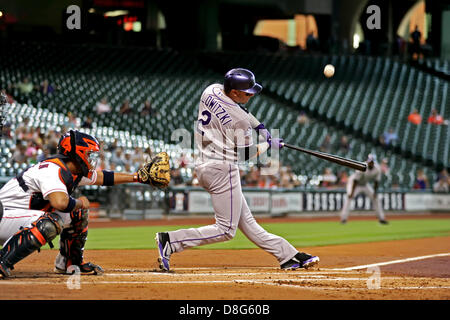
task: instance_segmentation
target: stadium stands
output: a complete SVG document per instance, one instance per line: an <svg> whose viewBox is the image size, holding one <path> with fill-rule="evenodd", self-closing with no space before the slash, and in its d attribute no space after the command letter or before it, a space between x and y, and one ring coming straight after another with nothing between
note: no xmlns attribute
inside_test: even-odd
<svg viewBox="0 0 450 320"><path fill-rule="evenodd" d="M286 141L317 150L325 135L330 134L332 144L336 145L341 135L346 134L351 139L351 150L341 156L364 160L369 152L376 152L380 160L387 157L393 174L385 179L384 186L389 188L393 182L410 189L415 179L410 174L412 168L425 166L425 173L432 177L437 166L449 167L450 130L448 126L437 126L423 123L416 127L405 120L412 108L417 108L425 120L432 108L436 108L446 119L450 118L448 82L403 63L388 58L359 56L295 56L271 54L221 53L205 53L196 57L174 51L140 48L120 48L26 43L18 42L9 44L0 54L0 86L7 88L27 76L37 85L46 78L58 89L50 95L36 90L29 94L23 94L16 88L10 87L11 94L18 101L7 111L15 127L27 114L32 121L31 125L47 130L52 127L60 128L67 120L67 112L72 110L81 121L91 115L95 124L91 132L109 144L116 138L127 149L150 146L154 151L169 149L175 159L180 152L171 140L173 130L180 127L191 131L195 122L198 100L203 89L213 81L221 81L223 72L237 66L252 69L265 89L262 94L253 98L247 107L258 118L263 119L267 127L280 129L280 134ZM291 166L298 175L319 176L326 166L338 171L341 167L306 155L283 151L281 158L284 164ZM12 166L5 160L10 154L11 142L0 138L2 160L0 164L0 176L11 176L21 168ZM389 128L394 128L401 139L389 150L379 145L378 137ZM113 109L110 113L98 115L94 112L95 104L105 96ZM158 112L158 116L140 116L139 112L147 98ZM323 65L333 63L337 71L333 78L327 80L322 73ZM121 116L118 111L123 100L128 100L134 111L131 115ZM306 111L312 121L306 125L300 125L296 122L299 111ZM439 69L448 70L448 64L438 64ZM340 153L336 148L333 153Z"/></svg>
<svg viewBox="0 0 450 320"><path fill-rule="evenodd" d="M240 54L241 66L250 68L263 78L262 83L268 83L267 89L276 96L299 110L304 110L332 125L343 128L357 135L362 134L366 140L376 144L380 135L392 127L401 139L394 145L404 155L433 166L448 166L448 156L444 153L440 153L438 149L445 149L450 142L445 135L438 136L431 133L446 130L446 128L436 128L425 122L434 107L446 119L450 119L450 112L448 94L448 81L390 58L359 56L326 57L320 56L307 56L284 58L285 68L278 68L276 72L270 74L259 68L258 60L264 60L266 64L280 65L281 57L252 53L247 55ZM422 114L424 121L417 129L404 120L414 107ZM216 61L229 67L235 60L232 53L216 54ZM322 74L323 66L328 63L334 64L337 71L332 79L325 78ZM425 148L423 143L433 137L437 138L429 145ZM442 66L449 65L442 62ZM297 66L291 66L295 62Z"/></svg>

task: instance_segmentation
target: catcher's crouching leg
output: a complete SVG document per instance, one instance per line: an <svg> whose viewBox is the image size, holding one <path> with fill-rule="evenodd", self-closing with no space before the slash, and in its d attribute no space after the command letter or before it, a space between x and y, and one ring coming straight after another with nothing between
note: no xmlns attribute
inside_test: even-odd
<svg viewBox="0 0 450 320"><path fill-rule="evenodd" d="M70 266L77 266L82 274L93 274L98 275L104 272L101 267L90 262L84 262L83 259L84 247L87 239L88 229L88 210L79 210L71 213L72 221L70 227L64 229L60 236L60 249L55 261L55 267L54 271L57 273L67 274L71 274L75 272Z"/></svg>
<svg viewBox="0 0 450 320"><path fill-rule="evenodd" d="M0 251L0 273L5 277L10 276L10 270L14 269L14 265L44 245L48 242L52 248L51 241L60 233L61 233L63 222L60 216L54 213L45 213L34 222L32 223L31 227L23 228L15 234L5 243Z"/></svg>

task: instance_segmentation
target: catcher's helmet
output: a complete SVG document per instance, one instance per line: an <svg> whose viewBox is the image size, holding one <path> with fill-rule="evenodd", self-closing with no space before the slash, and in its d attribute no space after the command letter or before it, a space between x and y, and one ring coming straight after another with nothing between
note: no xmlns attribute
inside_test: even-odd
<svg viewBox="0 0 450 320"><path fill-rule="evenodd" d="M256 83L254 74L250 71L246 69L240 68L232 69L225 74L224 83L224 88L226 92L227 92L233 89L253 94L257 94L262 90L262 86L260 84Z"/></svg>
<svg viewBox="0 0 450 320"><path fill-rule="evenodd" d="M99 144L96 138L88 134L81 132L77 130L70 130L61 137L58 144L58 153L59 153L68 157L79 165L82 171L82 176L87 176L90 170L95 170L97 164L98 158L98 154L100 149Z"/></svg>

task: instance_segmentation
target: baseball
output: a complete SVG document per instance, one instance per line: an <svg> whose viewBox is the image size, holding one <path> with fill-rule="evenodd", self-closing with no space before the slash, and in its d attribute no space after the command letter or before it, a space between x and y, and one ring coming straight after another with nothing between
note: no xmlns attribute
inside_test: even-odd
<svg viewBox="0 0 450 320"><path fill-rule="evenodd" d="M329 78L333 76L335 71L335 69L333 65L329 64L327 64L324 69L324 71L323 71L325 76Z"/></svg>

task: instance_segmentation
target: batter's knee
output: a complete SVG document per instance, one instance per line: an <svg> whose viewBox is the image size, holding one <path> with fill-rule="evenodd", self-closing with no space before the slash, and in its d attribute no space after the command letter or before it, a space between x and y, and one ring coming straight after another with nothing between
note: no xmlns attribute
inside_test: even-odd
<svg viewBox="0 0 450 320"><path fill-rule="evenodd" d="M223 238L224 236L225 241L227 241L231 240L235 237L236 233L236 230L231 229L226 232L225 231Z"/></svg>

